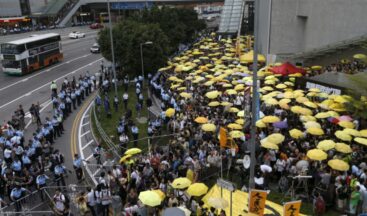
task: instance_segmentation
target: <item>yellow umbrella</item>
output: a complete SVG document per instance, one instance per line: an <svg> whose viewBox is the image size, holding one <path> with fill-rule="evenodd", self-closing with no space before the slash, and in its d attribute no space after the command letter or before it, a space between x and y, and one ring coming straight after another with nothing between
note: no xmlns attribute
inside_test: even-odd
<svg viewBox="0 0 367 216"><path fill-rule="evenodd" d="M194 122L195 120L195 122L200 124L204 124L208 122L208 119L206 117L202 117L200 116L196 118L195 118Z"/></svg>
<svg viewBox="0 0 367 216"><path fill-rule="evenodd" d="M274 85L276 82L273 80L266 80L264 83L268 85Z"/></svg>
<svg viewBox="0 0 367 216"><path fill-rule="evenodd" d="M123 154L128 155L133 155L138 154L142 152L142 150L138 148L131 148L129 149Z"/></svg>
<svg viewBox="0 0 367 216"><path fill-rule="evenodd" d="M338 159L333 159L328 161L328 164L332 169L340 171L348 171L350 167L349 168L349 164L342 160Z"/></svg>
<svg viewBox="0 0 367 216"><path fill-rule="evenodd" d="M306 129L311 128L321 128L321 125L317 122L313 121L309 121L304 124L304 125Z"/></svg>
<svg viewBox="0 0 367 216"><path fill-rule="evenodd" d="M333 111L328 111L328 112L331 118L332 117L339 117L339 114L337 112Z"/></svg>
<svg viewBox="0 0 367 216"><path fill-rule="evenodd" d="M259 121L256 121L256 127L261 128L266 128L267 127L265 123L261 120L257 120Z"/></svg>
<svg viewBox="0 0 367 216"><path fill-rule="evenodd" d="M347 153L352 153L352 150L350 146L344 143L336 143L335 147L336 151L343 153L349 154Z"/></svg>
<svg viewBox="0 0 367 216"><path fill-rule="evenodd" d="M132 155L128 155L130 154L126 155L120 158L119 163L123 163L124 162L128 159L132 157Z"/></svg>
<svg viewBox="0 0 367 216"><path fill-rule="evenodd" d="M246 122L245 121L244 119L238 119L234 122L241 125L242 125Z"/></svg>
<svg viewBox="0 0 367 216"><path fill-rule="evenodd" d="M279 144L283 142L285 138L284 135L283 135L279 133L274 133L270 135L265 138L266 140L267 141L275 144Z"/></svg>
<svg viewBox="0 0 367 216"><path fill-rule="evenodd" d="M232 131L228 134L233 138L240 138L244 136L244 133L240 131L236 130Z"/></svg>
<svg viewBox="0 0 367 216"><path fill-rule="evenodd" d="M208 81L204 83L205 86L209 86L213 85L214 81Z"/></svg>
<svg viewBox="0 0 367 216"><path fill-rule="evenodd" d="M214 132L216 130L216 126L215 125L210 123L207 123L202 125L202 130L208 132Z"/></svg>
<svg viewBox="0 0 367 216"><path fill-rule="evenodd" d="M308 107L313 108L317 108L318 106L314 103L310 101L305 101L303 104Z"/></svg>
<svg viewBox="0 0 367 216"><path fill-rule="evenodd" d="M242 125L233 123L231 123L226 126L229 127L227 128L240 130L244 127Z"/></svg>
<svg viewBox="0 0 367 216"><path fill-rule="evenodd" d="M367 139L366 138L362 138L358 137L353 139L355 140L354 141L356 142L367 146Z"/></svg>
<svg viewBox="0 0 367 216"><path fill-rule="evenodd" d="M314 65L316 66L311 66L311 69L314 70L321 70L322 68L322 66L318 65Z"/></svg>
<svg viewBox="0 0 367 216"><path fill-rule="evenodd" d="M336 144L335 143L333 140L324 140L320 142L319 142L317 146L317 148L322 150L327 151L334 148Z"/></svg>
<svg viewBox="0 0 367 216"><path fill-rule="evenodd" d="M335 136L339 139L345 141L350 141L352 140L352 136L351 136L347 133L343 131L339 130L335 132Z"/></svg>
<svg viewBox="0 0 367 216"><path fill-rule="evenodd" d="M337 124L342 127L347 128L353 129L355 126L353 122L345 121L341 121Z"/></svg>
<svg viewBox="0 0 367 216"><path fill-rule="evenodd" d="M176 189L184 189L190 186L192 182L187 178L182 177L180 178L174 179L174 181L172 183L172 187Z"/></svg>
<svg viewBox="0 0 367 216"><path fill-rule="evenodd" d="M210 197L208 200L208 205L217 209L224 209L228 207L229 206L228 201L222 198L218 197Z"/></svg>
<svg viewBox="0 0 367 216"><path fill-rule="evenodd" d="M191 196L200 196L204 195L208 192L208 188L205 184L201 183L195 183L191 185L190 185L187 191L187 193Z"/></svg>
<svg viewBox="0 0 367 216"><path fill-rule="evenodd" d="M217 101L213 101L209 103L208 106L213 107L219 106L221 104Z"/></svg>
<svg viewBox="0 0 367 216"><path fill-rule="evenodd" d="M360 130L359 132L361 137L367 137L367 129L363 129L365 130Z"/></svg>
<svg viewBox="0 0 367 216"><path fill-rule="evenodd" d="M220 105L223 106L232 106L233 104L229 102L225 101L223 102L221 102Z"/></svg>
<svg viewBox="0 0 367 216"><path fill-rule="evenodd" d="M307 101L309 101L309 99L305 97L301 96L299 97L297 97L296 100L298 103L302 104Z"/></svg>
<svg viewBox="0 0 367 216"><path fill-rule="evenodd" d="M350 135L359 137L357 136L360 136L360 132L358 130L349 128L344 128L346 129L342 130Z"/></svg>
<svg viewBox="0 0 367 216"><path fill-rule="evenodd" d="M153 191L142 191L144 192L140 192L139 196L139 200L145 205L147 206L154 207L160 205L162 200L159 194Z"/></svg>
<svg viewBox="0 0 367 216"><path fill-rule="evenodd" d="M289 99L294 98L294 93L292 91L288 91L286 92L285 92L283 96L285 97L283 98Z"/></svg>
<svg viewBox="0 0 367 216"><path fill-rule="evenodd" d="M237 113L238 118L239 117L244 117L244 110L240 111Z"/></svg>
<svg viewBox="0 0 367 216"><path fill-rule="evenodd" d="M174 81L178 79L176 76L172 76L168 78L168 80L173 81Z"/></svg>
<svg viewBox="0 0 367 216"><path fill-rule="evenodd" d="M264 101L266 103L264 104L271 105L277 105L278 103L279 102L275 99L271 97L269 98Z"/></svg>
<svg viewBox="0 0 367 216"><path fill-rule="evenodd" d="M240 110L239 109L235 107L231 107L228 111L232 113L238 113Z"/></svg>
<svg viewBox="0 0 367 216"><path fill-rule="evenodd" d="M354 57L353 58L360 60L365 60L367 57L365 54L356 54L352 56Z"/></svg>
<svg viewBox="0 0 367 216"><path fill-rule="evenodd" d="M180 96L187 99L192 97L192 95L191 94L186 92L182 92L181 94L180 92Z"/></svg>
<svg viewBox="0 0 367 216"><path fill-rule="evenodd" d="M287 104L291 102L291 100L287 98L283 98L285 99L281 99L279 102L279 104Z"/></svg>
<svg viewBox="0 0 367 216"><path fill-rule="evenodd" d="M307 157L312 160L314 160L321 161L326 159L327 158L327 154L323 151L319 149L312 149L307 152Z"/></svg>
<svg viewBox="0 0 367 216"><path fill-rule="evenodd" d="M278 150L279 148L276 144L269 142L263 142L262 144L261 142L261 147L263 147L269 149Z"/></svg>
<svg viewBox="0 0 367 216"><path fill-rule="evenodd" d="M211 99L217 98L218 97L220 93L217 91L210 91L212 92L208 92L204 95L208 98Z"/></svg>
<svg viewBox="0 0 367 216"><path fill-rule="evenodd" d="M162 190L158 189L156 190L151 190L156 193L160 196L160 197L162 201L164 200L165 196L165 194Z"/></svg>
<svg viewBox="0 0 367 216"><path fill-rule="evenodd" d="M264 123L272 123L279 122L280 120L280 118L276 116L266 116L261 119Z"/></svg>
<svg viewBox="0 0 367 216"><path fill-rule="evenodd" d="M319 93L320 91L320 89L316 88L311 88L307 91L312 92Z"/></svg>
<svg viewBox="0 0 367 216"><path fill-rule="evenodd" d="M175 113L175 109L171 108L167 109L165 113L167 117L172 117Z"/></svg>
<svg viewBox="0 0 367 216"><path fill-rule="evenodd" d="M300 115L300 120L303 122L307 122L311 121L315 122L316 120L317 119L313 116L306 115L302 115L301 117Z"/></svg>
<svg viewBox="0 0 367 216"><path fill-rule="evenodd" d="M275 87L279 89L283 89L287 88L287 85L286 85L282 83L279 84L275 86Z"/></svg>
<svg viewBox="0 0 367 216"><path fill-rule="evenodd" d="M180 87L176 90L181 91L183 91L187 89L186 87Z"/></svg>
<svg viewBox="0 0 367 216"><path fill-rule="evenodd" d="M229 95L233 95L237 94L237 91L233 89L228 89L230 90L226 90L226 93Z"/></svg>
<svg viewBox="0 0 367 216"><path fill-rule="evenodd" d="M244 90L244 88L245 88L243 84L239 84L235 86L234 90L239 91Z"/></svg>
<svg viewBox="0 0 367 216"><path fill-rule="evenodd" d="M319 112L321 113L317 113L315 116L316 118L321 119L330 117L330 113L326 112Z"/></svg>
<svg viewBox="0 0 367 216"><path fill-rule="evenodd" d="M303 132L297 129L293 129L289 131L290 136L293 138L298 139L304 136Z"/></svg>
<svg viewBox="0 0 367 216"><path fill-rule="evenodd" d="M317 136L324 135L324 131L320 128L314 128L310 127L312 128L307 128L307 131L309 134Z"/></svg>

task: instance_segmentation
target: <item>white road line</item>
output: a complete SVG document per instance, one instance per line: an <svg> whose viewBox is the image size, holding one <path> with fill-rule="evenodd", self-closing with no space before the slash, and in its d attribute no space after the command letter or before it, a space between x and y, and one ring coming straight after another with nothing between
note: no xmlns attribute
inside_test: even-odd
<svg viewBox="0 0 367 216"><path fill-rule="evenodd" d="M89 124L91 122L87 122L84 124L82 124L82 128L83 127Z"/></svg>
<svg viewBox="0 0 367 216"><path fill-rule="evenodd" d="M91 132L89 129L88 131L87 131L80 136L83 137Z"/></svg>
<svg viewBox="0 0 367 216"><path fill-rule="evenodd" d="M90 116L88 114L83 117L84 118L88 118Z"/></svg>
<svg viewBox="0 0 367 216"><path fill-rule="evenodd" d="M101 170L101 168L99 168L93 173L93 177ZM102 166L106 165L107 164L107 161L104 162ZM94 179L94 178L93 178Z"/></svg>
<svg viewBox="0 0 367 216"><path fill-rule="evenodd" d="M81 150L82 150L82 151L86 148L95 141L93 139L91 140L84 146L83 146Z"/></svg>
<svg viewBox="0 0 367 216"><path fill-rule="evenodd" d="M27 94L30 94L43 88L51 84L47 83L35 89L30 92L19 97L9 102L4 104L1 107L0 105L0 109L5 107L23 98L27 96ZM88 64L85 65L71 72L60 77L55 80L56 81L57 81L64 78L73 73L89 66ZM99 58L101 59L98 59L92 62L93 64L98 62L104 58Z"/></svg>
<svg viewBox="0 0 367 216"><path fill-rule="evenodd" d="M49 68L47 70L39 72L37 72L33 75L26 78L13 83L9 85L2 88L0 88L0 91L2 91L13 86L27 81L32 78L40 75L47 72L51 71L51 70L61 66L67 64L67 62L64 63L62 63ZM82 56L81 56L73 59L69 61L68 61L69 63L77 60L81 58L83 58L87 57L93 54L87 54Z"/></svg>
<svg viewBox="0 0 367 216"><path fill-rule="evenodd" d="M88 160L91 159L93 156L93 154L90 155L86 158L85 159L86 161L90 161Z"/></svg>
<svg viewBox="0 0 367 216"><path fill-rule="evenodd" d="M78 140L79 152L82 159L86 157L84 157L84 152L82 150L81 132L82 127L81 123L83 122L81 122L79 123L78 134ZM97 185L98 182L97 181L94 177L94 176L88 166L85 166L86 170L88 174L91 178L95 185ZM93 102L91 102L84 113L81 119L84 119L85 115L87 115L88 112L93 104ZM93 154L89 156L85 159L88 161L93 155Z"/></svg>

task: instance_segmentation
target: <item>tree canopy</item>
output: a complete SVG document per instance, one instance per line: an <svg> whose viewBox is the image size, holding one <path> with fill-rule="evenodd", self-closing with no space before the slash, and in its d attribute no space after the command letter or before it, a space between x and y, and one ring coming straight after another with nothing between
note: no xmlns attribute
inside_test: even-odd
<svg viewBox="0 0 367 216"><path fill-rule="evenodd" d="M140 44L150 41L154 44L144 46L144 66L146 73L150 72L152 73L165 64L167 58L175 52L181 43L189 43L195 39L198 32L205 28L205 23L197 18L196 12L190 9L186 9L163 7L161 8L155 7L139 12L128 18L113 25L113 33L115 57L116 64L120 66L121 70L125 73L132 74L141 74ZM108 60L112 61L110 42L109 29L107 28L100 31L98 39L101 49L102 55Z"/></svg>

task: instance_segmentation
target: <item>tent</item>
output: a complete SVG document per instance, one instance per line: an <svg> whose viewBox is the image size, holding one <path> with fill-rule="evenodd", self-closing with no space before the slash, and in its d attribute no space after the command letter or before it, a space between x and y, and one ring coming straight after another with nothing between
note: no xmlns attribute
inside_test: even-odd
<svg viewBox="0 0 367 216"><path fill-rule="evenodd" d="M286 62L279 66L275 66L269 69L269 70L275 74L280 74L284 76L286 76L290 74L300 73L304 75L307 72L304 69L300 68L299 68L288 62Z"/></svg>

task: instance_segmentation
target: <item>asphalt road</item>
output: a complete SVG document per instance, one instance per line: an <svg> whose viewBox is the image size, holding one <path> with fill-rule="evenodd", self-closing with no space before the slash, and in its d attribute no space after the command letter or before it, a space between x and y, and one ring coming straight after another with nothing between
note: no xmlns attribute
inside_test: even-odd
<svg viewBox="0 0 367 216"><path fill-rule="evenodd" d="M76 28L54 30L53 32L58 32L62 37L62 46L65 59L61 62L52 66L22 77L12 77L0 72L0 123L11 119L11 116L16 108L22 103L25 112L27 113L31 104L39 102L41 105L41 120L44 121L45 117L50 117L52 114L52 106L50 98L50 83L55 79L59 88L65 76L70 80L74 76L77 78L88 71L92 74L99 70L102 57L100 54L91 54L89 50L92 45L96 41L97 31L79 27L79 31L86 33L86 37L74 40L69 39L67 35ZM72 159L73 161L71 141L72 126L80 106L64 121L65 133L55 141L54 148L59 149L65 156L65 164L68 169L72 170ZM26 117L26 125L25 136L26 140L30 138L32 134L36 129L36 125L32 124L30 115ZM8 36L0 37L0 42L8 41L26 37L32 33L27 33ZM67 184L76 183L75 173L72 173L66 180ZM38 34L42 32L35 32Z"/></svg>

